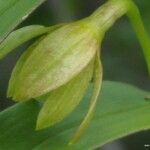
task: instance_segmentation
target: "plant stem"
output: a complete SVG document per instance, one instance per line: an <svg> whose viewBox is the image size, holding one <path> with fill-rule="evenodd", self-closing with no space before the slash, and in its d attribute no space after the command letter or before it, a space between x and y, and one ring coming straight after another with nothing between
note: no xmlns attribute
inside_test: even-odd
<svg viewBox="0 0 150 150"><path fill-rule="evenodd" d="M147 33L146 31L142 20L141 17L138 7L130 0L128 4L128 9L129 7L127 14L134 29L140 44L143 50L144 55L147 65L149 73L150 75L150 38Z"/></svg>
<svg viewBox="0 0 150 150"><path fill-rule="evenodd" d="M125 14L127 14L131 22L136 34L140 44L143 50L144 56L148 67L149 75L150 73L150 39L146 31L145 30L144 25L141 18L139 10L132 0L109 0L109 1L97 9L90 17L86 18L90 26L92 26L92 29L96 31L94 32L99 34L98 35L102 40L102 35L115 23L117 19L118 19Z"/></svg>
<svg viewBox="0 0 150 150"><path fill-rule="evenodd" d="M128 10L127 3L128 0L109 0L109 1L100 7L89 17L88 18L89 23L94 26L98 30L100 34L105 32L114 24L116 20L122 16L127 13Z"/></svg>

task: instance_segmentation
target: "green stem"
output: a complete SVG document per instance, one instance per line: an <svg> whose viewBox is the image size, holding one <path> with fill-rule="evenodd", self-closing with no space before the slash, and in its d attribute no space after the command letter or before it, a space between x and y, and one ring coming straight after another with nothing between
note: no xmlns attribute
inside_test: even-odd
<svg viewBox="0 0 150 150"><path fill-rule="evenodd" d="M144 53L145 59L147 63L149 73L150 75L150 39L148 35L145 30L144 25L141 18L140 13L137 7L132 0L110 0L102 6L97 9L90 17L86 18L88 22L89 25L92 26L92 29L95 30L95 34L97 31L99 35L97 36L101 37L116 21L118 19L125 14L127 14L132 24L137 36Z"/></svg>
<svg viewBox="0 0 150 150"><path fill-rule="evenodd" d="M97 9L91 16L87 18L91 26L92 24L94 27L95 28L99 31L100 35L108 30L116 21L118 19L122 16L127 13L128 10L127 5L127 0L109 0L109 1Z"/></svg>
<svg viewBox="0 0 150 150"><path fill-rule="evenodd" d="M139 10L135 4L130 0L129 0L128 7L128 12L127 14L131 22L136 34L141 46L143 50L144 56L148 67L149 75L150 73L150 39L144 27L144 24L143 24Z"/></svg>

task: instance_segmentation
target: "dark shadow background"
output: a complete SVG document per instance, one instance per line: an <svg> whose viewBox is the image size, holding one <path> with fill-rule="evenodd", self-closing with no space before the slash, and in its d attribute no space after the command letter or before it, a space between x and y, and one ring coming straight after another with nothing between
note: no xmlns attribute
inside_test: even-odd
<svg viewBox="0 0 150 150"><path fill-rule="evenodd" d="M122 19L118 20L114 26L108 31L103 42L102 49L102 59L104 70L104 80L112 80L124 82L134 85L138 87L146 90L150 90L150 79L147 70L143 55L142 50L138 42L134 32L127 18L123 17ZM19 27L28 25L33 24L41 24L47 26L53 25L57 23L63 22L67 22L75 20L80 19L90 14L98 7L107 0L48 0L39 7L39 8L32 13L29 18L24 21ZM14 103L10 100L6 99L6 91L10 74L17 60L23 51L27 48L31 41L30 41L17 49L4 59L0 63L0 70L2 70L0 73L0 110L2 110ZM107 150L150 150L150 147L145 147L144 144L150 144L150 131L145 131L127 137L120 140L106 145L100 149ZM142 17L144 21L147 30L150 36L150 0L135 0L140 9Z"/></svg>

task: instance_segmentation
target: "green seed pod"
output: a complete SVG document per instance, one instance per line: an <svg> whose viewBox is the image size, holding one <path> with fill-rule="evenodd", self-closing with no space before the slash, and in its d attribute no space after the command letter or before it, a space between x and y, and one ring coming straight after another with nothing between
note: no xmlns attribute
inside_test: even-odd
<svg viewBox="0 0 150 150"><path fill-rule="evenodd" d="M98 48L99 44L98 36L93 31L90 27L81 22L74 23L68 24L57 29L51 33L45 36L40 41L35 43L23 54L28 56L24 60L24 56L20 58L12 74L12 78L10 80L8 92L8 97L12 97L16 101L28 100L34 98L38 97L58 88L66 83L82 71L87 65L94 57ZM21 62L21 68L20 66ZM19 69L18 68L19 65Z"/></svg>

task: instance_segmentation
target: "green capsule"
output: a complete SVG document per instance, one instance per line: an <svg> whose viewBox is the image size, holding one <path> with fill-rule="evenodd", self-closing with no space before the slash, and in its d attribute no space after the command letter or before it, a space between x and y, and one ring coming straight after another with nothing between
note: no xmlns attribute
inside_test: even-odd
<svg viewBox="0 0 150 150"><path fill-rule="evenodd" d="M38 97L58 88L66 83L82 71L93 58L99 45L99 41L97 36L89 26L87 26L81 22L75 22L77 23L68 24L63 26L51 33L46 36L40 41L33 44L24 54L29 53L24 61L24 57L21 57L18 62L18 64L22 63L21 67L19 67L19 71L16 71L19 65L16 66L12 74L12 79L10 79L8 94L8 97L12 97L16 101L20 101L27 100Z"/></svg>

